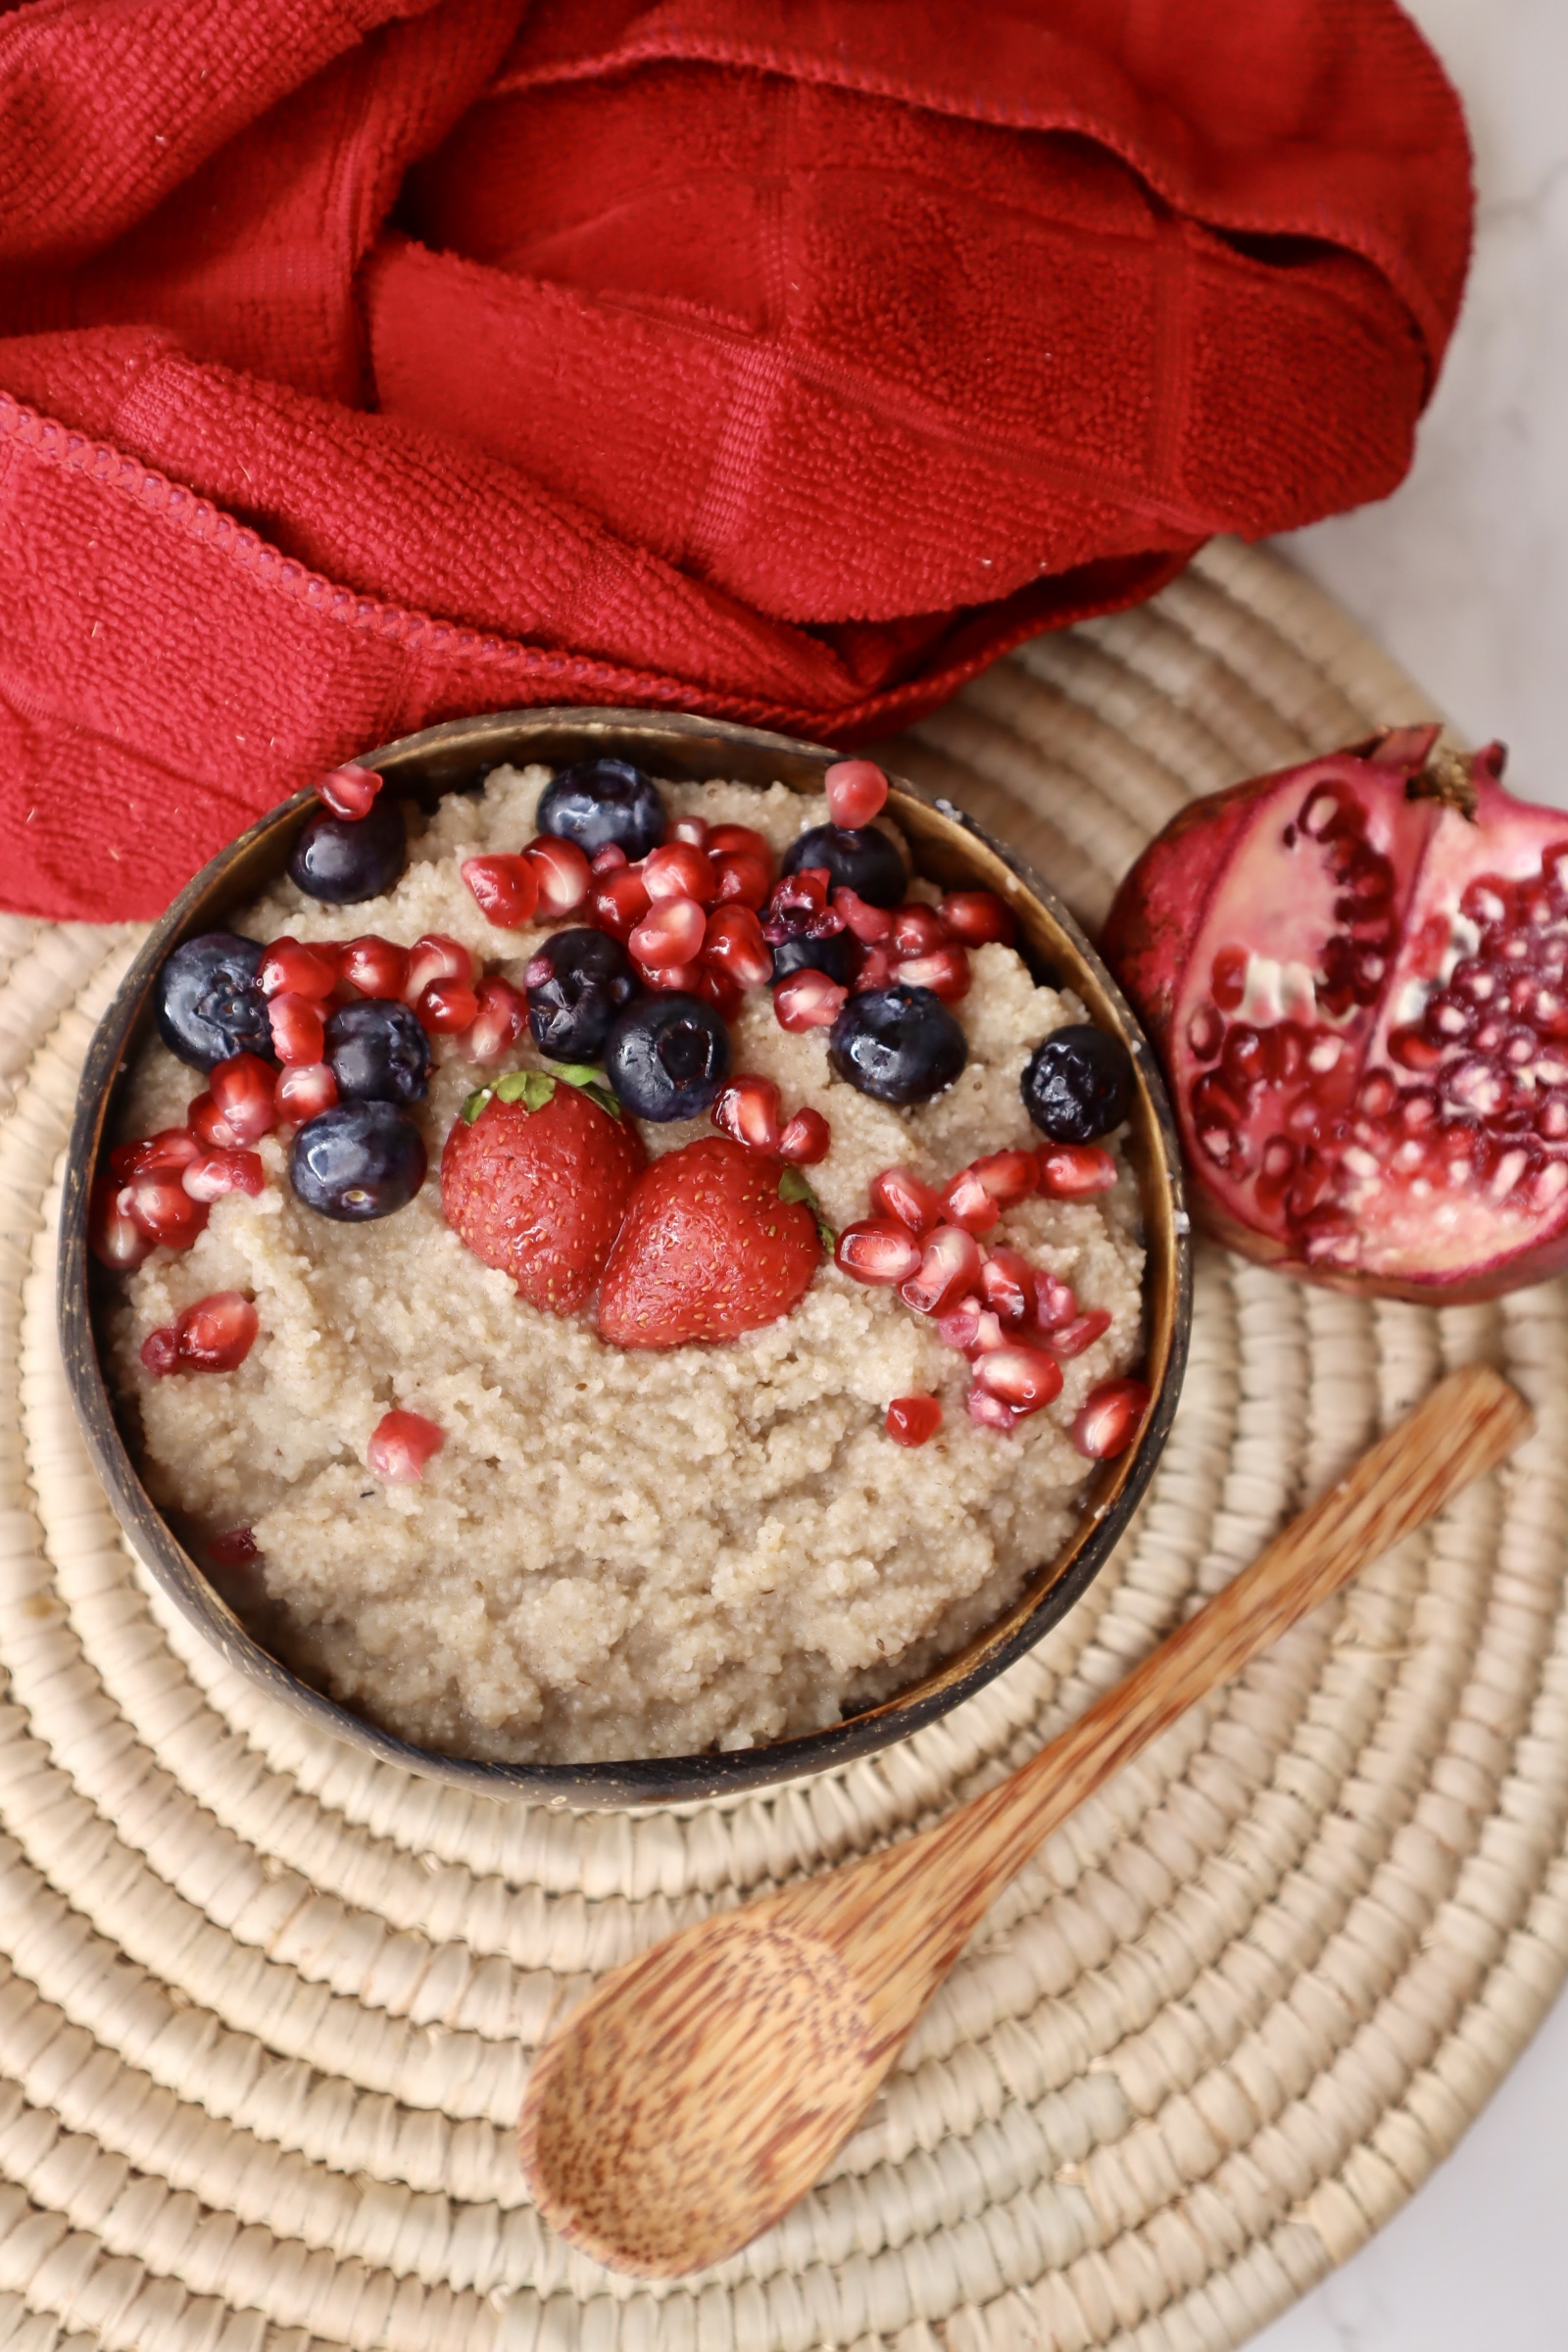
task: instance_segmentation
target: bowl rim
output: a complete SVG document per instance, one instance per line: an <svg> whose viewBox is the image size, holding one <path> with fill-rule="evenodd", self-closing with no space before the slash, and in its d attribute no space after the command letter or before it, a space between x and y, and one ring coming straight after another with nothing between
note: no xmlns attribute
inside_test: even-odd
<svg viewBox="0 0 1568 2352"><path fill-rule="evenodd" d="M910 1689L825 1729L751 1748L568 1764L497 1764L425 1750L336 1704L267 1652L218 1593L146 1493L117 1414L96 1342L96 1302L108 1289L87 1249L87 1206L120 1079L150 1022L151 986L171 947L222 914L208 902L243 903L282 869L277 856L318 803L311 786L269 811L205 864L151 930L96 1027L82 1070L68 1151L61 1215L57 1310L63 1360L77 1421L98 1476L128 1544L186 1620L241 1674L323 1731L386 1763L491 1797L587 1809L669 1805L754 1793L845 1766L918 1732L961 1704L1022 1656L1076 1603L1114 1549L1147 1489L1170 1430L1186 1367L1192 1309L1192 1250L1178 1136L1160 1071L1131 1008L1073 917L1029 865L955 804L889 771L892 812L909 829L952 828L1019 907L1031 900L1081 962L1102 1018L1107 1013L1131 1049L1139 1089L1134 1117L1151 1163L1139 1178L1146 1227L1153 1210L1169 1287L1163 1303L1164 1367L1137 1446L1095 1471L1110 1497L1087 1502L1070 1542L1033 1572L1018 1599L965 1648ZM658 776L660 755L693 777L723 777L725 756L745 754L798 790L820 789L820 770L842 755L818 744L719 720L639 709L554 707L478 714L416 731L358 757L427 807L500 763L561 759L549 739L583 755L631 743ZM1152 1349L1159 1339L1147 1260L1145 1303ZM1065 1553L1065 1568L1028 1600L1032 1586Z"/></svg>

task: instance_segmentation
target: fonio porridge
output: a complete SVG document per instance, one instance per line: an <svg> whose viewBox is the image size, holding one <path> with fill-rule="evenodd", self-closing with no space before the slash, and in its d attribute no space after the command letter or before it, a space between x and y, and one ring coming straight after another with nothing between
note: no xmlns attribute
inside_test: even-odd
<svg viewBox="0 0 1568 2352"><path fill-rule="evenodd" d="M738 1341L649 1350L605 1345L587 1311L560 1318L522 1302L510 1275L484 1265L443 1221L441 1146L470 1091L489 1077L439 1038L427 1100L416 1107L431 1171L410 1205L368 1224L332 1223L290 1190L286 1129L260 1142L266 1189L220 1198L193 1248L157 1250L128 1277L112 1324L115 1378L139 1410L146 1485L197 1552L217 1531L251 1528L260 1557L227 1588L268 1645L332 1697L422 1747L478 1759L569 1762L737 1748L813 1730L904 1686L993 1619L1068 1535L1089 1466L1068 1434L1087 1393L1140 1358L1142 1255L1136 1186L1112 1136L1121 1181L1089 1200L1025 1200L988 1236L1055 1270L1110 1327L1063 1369L1061 1396L1006 1433L975 1424L964 1407L970 1365L890 1289L861 1286L827 1253L795 1311ZM1051 1031L1088 1017L1074 997L1037 986L1010 947L973 948L971 991L953 1008L968 1042L968 1064L947 1092L910 1109L889 1108L830 1072L825 1029L781 1029L765 987L750 990L730 1024L734 1069L773 1079L787 1110L813 1104L830 1122L832 1149L808 1178L832 1228L862 1218L877 1171L903 1165L938 1189L978 1155L1039 1144L1018 1091L1025 1060ZM488 923L459 873L464 858L522 848L549 770L498 768L479 795L450 797L413 844L406 873L384 898L348 906L318 904L285 880L232 923L255 939L453 936L516 984L553 922L507 932ZM260 1334L236 1371L151 1377L138 1352L147 1334L208 1295L227 1290L255 1299ZM661 784L667 811L758 828L779 852L828 809L782 787ZM156 1043L135 1070L121 1133L144 1137L183 1122L201 1077ZM446 1434L419 1483L385 1485L366 1469L369 1434L391 1406L424 1415ZM924 1446L893 1444L883 1424L890 1399L926 1394L942 1400L942 1427ZM640 1127L650 1160L713 1130L707 1117ZM506 1066L548 1069L525 1035Z"/></svg>

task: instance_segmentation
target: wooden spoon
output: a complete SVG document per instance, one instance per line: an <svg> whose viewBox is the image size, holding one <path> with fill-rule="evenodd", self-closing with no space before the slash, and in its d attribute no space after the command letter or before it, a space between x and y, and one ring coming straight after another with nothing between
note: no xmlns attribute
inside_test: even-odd
<svg viewBox="0 0 1568 2352"><path fill-rule="evenodd" d="M1424 1523L1455 1491L1497 1464L1532 1429L1529 1408L1495 1372L1476 1365L1450 1375L1337 1485L1082 1718L1010 1777L928 1831L852 1864L684 1931L609 1974L538 2055L519 2123L522 2165L539 2209L564 2237L611 2267L648 2278L673 2278L722 2260L775 2221L809 2187L860 2120L922 2011L997 1893L1066 1815L1134 1753L1232 1676L1363 1565Z"/></svg>

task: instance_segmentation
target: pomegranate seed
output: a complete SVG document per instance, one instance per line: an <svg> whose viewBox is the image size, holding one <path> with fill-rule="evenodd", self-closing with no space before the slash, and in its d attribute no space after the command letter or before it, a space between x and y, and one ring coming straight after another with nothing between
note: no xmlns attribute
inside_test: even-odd
<svg viewBox="0 0 1568 2352"><path fill-rule="evenodd" d="M293 1125L299 1125L336 1104L338 1098L337 1082L331 1067L323 1061L315 1064L297 1065L283 1069L274 1088L274 1102L280 1118Z"/></svg>
<svg viewBox="0 0 1568 2352"><path fill-rule="evenodd" d="M1042 1349L1011 1343L982 1353L975 1362L975 1383L985 1394L998 1397L1015 1413L1030 1413L1043 1408L1058 1396L1064 1379L1058 1361Z"/></svg>
<svg viewBox="0 0 1568 2352"><path fill-rule="evenodd" d="M530 922L536 912L540 894L538 870L521 854L477 857L463 861L461 875L479 908L494 926L510 929L519 928Z"/></svg>
<svg viewBox="0 0 1568 2352"><path fill-rule="evenodd" d="M982 1259L975 1237L959 1226L945 1224L937 1226L924 1240L917 1270L900 1285L900 1296L912 1310L938 1317L978 1283Z"/></svg>
<svg viewBox="0 0 1568 2352"><path fill-rule="evenodd" d="M1019 1252L999 1247L988 1253L982 1266L979 1279L979 1295L984 1303L1007 1327L1016 1328L1033 1321L1036 1315L1037 1294L1033 1269Z"/></svg>
<svg viewBox="0 0 1568 2352"><path fill-rule="evenodd" d="M209 1075L209 1091L218 1115L229 1131L232 1146L249 1146L270 1131L277 1122L273 1093L276 1075L271 1065L249 1054L241 1054L218 1064Z"/></svg>
<svg viewBox="0 0 1568 2352"><path fill-rule="evenodd" d="M102 1177L94 1183L89 1200L88 1239L92 1254L103 1264L118 1271L130 1271L143 1262L155 1245L121 1205L122 1187Z"/></svg>
<svg viewBox="0 0 1568 2352"><path fill-rule="evenodd" d="M351 821L362 819L368 813L384 782L380 773L356 764L348 764L331 771L320 779L316 788L319 798L335 815Z"/></svg>
<svg viewBox="0 0 1568 2352"><path fill-rule="evenodd" d="M708 916L701 958L721 968L743 989L766 984L772 978L773 958L755 911L746 906L732 904L719 907Z"/></svg>
<svg viewBox="0 0 1568 2352"><path fill-rule="evenodd" d="M264 997L270 999L287 994L317 1003L330 997L338 981L337 952L329 947L308 946L286 935L270 943L258 966L257 980Z"/></svg>
<svg viewBox="0 0 1568 2352"><path fill-rule="evenodd" d="M779 1138L778 1153L787 1163L800 1166L815 1165L827 1156L831 1144L831 1131L828 1121L820 1111L808 1106L798 1110L784 1128Z"/></svg>
<svg viewBox="0 0 1568 2352"><path fill-rule="evenodd" d="M726 972L711 965L702 964L692 968L696 975L691 992L713 1004L727 1021L732 1020L740 1009L742 991Z"/></svg>
<svg viewBox="0 0 1568 2352"><path fill-rule="evenodd" d="M616 844L605 844L590 859L590 873L595 876L604 876L627 867L630 861L624 849Z"/></svg>
<svg viewBox="0 0 1568 2352"><path fill-rule="evenodd" d="M693 813L677 817L668 827L668 839L672 842L680 842L690 844L701 849L706 846L709 835L708 821L700 815Z"/></svg>
<svg viewBox="0 0 1568 2352"><path fill-rule="evenodd" d="M1020 1416L1000 1398L976 1384L969 1391L966 1402L969 1416L976 1422L1010 1434Z"/></svg>
<svg viewBox="0 0 1568 2352"><path fill-rule="evenodd" d="M832 824L851 829L865 826L885 806L889 790L887 778L878 766L866 760L846 760L829 764L823 779Z"/></svg>
<svg viewBox="0 0 1568 2352"><path fill-rule="evenodd" d="M921 1263L922 1252L916 1241L904 1228L890 1221L862 1220L844 1227L835 1248L835 1261L841 1269L862 1284L892 1287L914 1277Z"/></svg>
<svg viewBox="0 0 1568 2352"><path fill-rule="evenodd" d="M219 1569L235 1569L248 1566L262 1556L252 1529L246 1525L218 1533L209 1539L205 1547L208 1564Z"/></svg>
<svg viewBox="0 0 1568 2352"><path fill-rule="evenodd" d="M706 994L703 984L706 978L717 981L724 977L716 968L694 962L663 967L638 966L638 972L645 988L652 992L697 994Z"/></svg>
<svg viewBox="0 0 1568 2352"><path fill-rule="evenodd" d="M767 901L772 885L771 865L769 859L747 853L730 853L713 858L714 881L710 902L716 905L738 904L760 910Z"/></svg>
<svg viewBox="0 0 1568 2352"><path fill-rule="evenodd" d="M1148 1410L1152 1395L1146 1384L1136 1379L1117 1379L1102 1384L1090 1393L1075 1418L1072 1427L1073 1444L1090 1459L1107 1459L1125 1450Z"/></svg>
<svg viewBox="0 0 1568 2352"><path fill-rule="evenodd" d="M893 953L889 947L878 943L867 949L854 982L854 991L858 994L890 986L897 975Z"/></svg>
<svg viewBox="0 0 1568 2352"><path fill-rule="evenodd" d="M205 1093L191 1101L187 1115L188 1127L200 1147L210 1150L235 1150L244 1148L244 1141L220 1114L211 1093Z"/></svg>
<svg viewBox="0 0 1568 2352"><path fill-rule="evenodd" d="M597 882L590 895L590 911L593 922L625 945L633 929L648 912L649 902L641 874L634 869L627 867Z"/></svg>
<svg viewBox="0 0 1568 2352"><path fill-rule="evenodd" d="M445 1432L427 1417L395 1408L383 1416L368 1440L366 1461L372 1475L385 1484L407 1484L420 1482L426 1461L445 1445Z"/></svg>
<svg viewBox="0 0 1568 2352"><path fill-rule="evenodd" d="M701 847L676 840L655 848L643 861L642 872L650 902L655 905L663 900L686 899L705 906L712 899L716 878L712 861Z"/></svg>
<svg viewBox="0 0 1568 2352"><path fill-rule="evenodd" d="M634 959L646 968L658 970L694 961L704 948L708 919L695 898L665 897L656 903L642 921L629 934L627 945Z"/></svg>
<svg viewBox="0 0 1568 2352"><path fill-rule="evenodd" d="M553 920L577 910L588 897L590 886L590 870L588 858L577 845L552 836L537 836L521 853L535 870L539 887L538 913L541 920Z"/></svg>
<svg viewBox="0 0 1568 2352"><path fill-rule="evenodd" d="M978 889L952 893L942 899L937 910L948 935L969 947L998 942L1010 947L1016 937L1016 922L1011 911L1001 898L989 890Z"/></svg>
<svg viewBox="0 0 1568 2352"><path fill-rule="evenodd" d="M1444 1045L1430 1040L1419 1030L1412 1026L1391 1031L1387 1043L1391 1057L1401 1066L1423 1073L1435 1069L1441 1062L1446 1050Z"/></svg>
<svg viewBox="0 0 1568 2352"><path fill-rule="evenodd" d="M1067 1283L1049 1269L1035 1269L1035 1325L1041 1333L1049 1335L1074 1322L1079 1312L1075 1293Z"/></svg>
<svg viewBox="0 0 1568 2352"><path fill-rule="evenodd" d="M1216 1007L1205 1002L1195 1008L1189 1019L1188 1041L1195 1057L1200 1061L1211 1060L1218 1054L1224 1037L1224 1024Z"/></svg>
<svg viewBox="0 0 1568 2352"><path fill-rule="evenodd" d="M997 1212L1028 1197L1039 1188L1039 1160L1034 1152L1016 1149L987 1155L960 1171L949 1186L946 1198L951 1206L959 1194L970 1210L978 1209L978 1196L983 1194ZM995 1214L977 1224L971 1212L960 1216L953 1209L955 1221L966 1224L972 1231L983 1231L996 1222Z"/></svg>
<svg viewBox="0 0 1568 2352"><path fill-rule="evenodd" d="M1112 1188L1117 1180L1116 1165L1109 1152L1095 1145L1057 1145L1042 1150L1037 1156L1040 1169L1040 1191L1050 1199L1076 1200L1088 1198Z"/></svg>
<svg viewBox="0 0 1568 2352"><path fill-rule="evenodd" d="M180 1251L192 1245L207 1223L208 1207L187 1194L180 1175L168 1174L137 1177L121 1192L119 1205L151 1241Z"/></svg>
<svg viewBox="0 0 1568 2352"><path fill-rule="evenodd" d="M972 1169L960 1170L950 1182L943 1196L944 1212L951 1221L975 1234L982 1234L992 1229L1000 1220L1002 1209Z"/></svg>
<svg viewBox="0 0 1568 2352"><path fill-rule="evenodd" d="M195 1200L209 1202L237 1190L255 1198L264 1190L265 1172L260 1155L248 1151L208 1152L197 1157L182 1171L181 1182L184 1190Z"/></svg>
<svg viewBox="0 0 1568 2352"><path fill-rule="evenodd" d="M967 953L960 945L948 944L923 955L902 958L895 963L895 978L906 986L926 988L945 1003L958 1002L967 994L972 981Z"/></svg>
<svg viewBox="0 0 1568 2352"><path fill-rule="evenodd" d="M715 1128L748 1149L772 1153L777 1152L779 1141L779 1090L773 1082L760 1077L743 1075L734 1079L721 1090L711 1108L710 1119Z"/></svg>
<svg viewBox="0 0 1568 2352"><path fill-rule="evenodd" d="M1050 1348L1059 1358L1070 1360L1084 1352L1109 1330L1111 1321L1109 1311L1092 1308L1081 1313L1070 1322L1054 1330L1049 1337Z"/></svg>
<svg viewBox="0 0 1568 2352"><path fill-rule="evenodd" d="M921 1235L944 1220L945 1210L942 1195L903 1167L893 1167L882 1171L872 1180L869 1191L873 1207L896 1219L916 1235Z"/></svg>
<svg viewBox="0 0 1568 2352"><path fill-rule="evenodd" d="M179 1367L179 1335L176 1325L157 1327L147 1335L139 1350L140 1362L154 1378L169 1377Z"/></svg>
<svg viewBox="0 0 1568 2352"><path fill-rule="evenodd" d="M278 1060L285 1066L319 1062L324 1056L324 1021L320 1008L305 997L288 992L270 998L268 1008L273 1048Z"/></svg>
<svg viewBox="0 0 1568 2352"><path fill-rule="evenodd" d="M1234 1011L1241 1004L1245 993L1248 954L1244 948L1228 947L1220 950L1214 959L1211 972L1211 991L1215 1004L1223 1011Z"/></svg>
<svg viewBox="0 0 1568 2352"><path fill-rule="evenodd" d="M923 956L948 944L945 929L935 909L917 903L908 903L894 909L891 936L893 945L901 958Z"/></svg>
<svg viewBox="0 0 1568 2352"><path fill-rule="evenodd" d="M938 1338L947 1346L966 1354L976 1345L983 1308L980 1299L970 1293L961 1298L935 1321Z"/></svg>
<svg viewBox="0 0 1568 2352"><path fill-rule="evenodd" d="M974 1332L967 1350L971 1357L1015 1344L1033 1346L1029 1340L1019 1341L1019 1335L1004 1326L996 1311L982 1305L977 1315Z"/></svg>
<svg viewBox="0 0 1568 2352"><path fill-rule="evenodd" d="M779 1025L788 1031L799 1032L809 1028L831 1026L848 996L847 988L834 982L823 972L808 967L788 975L773 991L773 1005Z"/></svg>
<svg viewBox="0 0 1568 2352"><path fill-rule="evenodd" d="M110 1153L110 1165L116 1177L123 1184L138 1175L179 1171L199 1155L201 1147L188 1128L171 1128L148 1138L116 1147Z"/></svg>
<svg viewBox="0 0 1568 2352"><path fill-rule="evenodd" d="M939 1399L927 1394L895 1398L888 1404L885 1424L888 1435L898 1444L912 1447L925 1444L941 1426L943 1409Z"/></svg>
<svg viewBox="0 0 1568 2352"><path fill-rule="evenodd" d="M705 846L710 856L744 855L759 858L771 868L772 858L771 845L763 834L753 828L735 824L724 824L712 828L708 835Z"/></svg>
<svg viewBox="0 0 1568 2352"><path fill-rule="evenodd" d="M408 951L376 935L362 935L339 949L337 960L340 977L365 998L404 999L408 975Z"/></svg>
<svg viewBox="0 0 1568 2352"><path fill-rule="evenodd" d="M429 1033L452 1036L472 1027L478 1017L479 1002L476 990L466 979L435 979L422 991L413 1007L421 1025Z"/></svg>
<svg viewBox="0 0 1568 2352"><path fill-rule="evenodd" d="M477 989L477 1015L463 1048L466 1059L486 1065L504 1057L526 1032L528 1024L527 997L499 974L483 980Z"/></svg>
<svg viewBox="0 0 1568 2352"><path fill-rule="evenodd" d="M432 983L450 981L471 983L475 975L475 959L466 946L448 935L428 934L420 937L410 951L404 993L406 1003L415 1006Z"/></svg>
<svg viewBox="0 0 1568 2352"><path fill-rule="evenodd" d="M852 889L842 886L831 891L830 906L841 917L843 924L858 942L867 946L885 942L891 937L894 918L890 910L868 905Z"/></svg>
<svg viewBox="0 0 1568 2352"><path fill-rule="evenodd" d="M237 1368L247 1357L258 1334L259 1318L255 1305L236 1290L209 1295L185 1310L178 1321L178 1357L181 1368L223 1373Z"/></svg>

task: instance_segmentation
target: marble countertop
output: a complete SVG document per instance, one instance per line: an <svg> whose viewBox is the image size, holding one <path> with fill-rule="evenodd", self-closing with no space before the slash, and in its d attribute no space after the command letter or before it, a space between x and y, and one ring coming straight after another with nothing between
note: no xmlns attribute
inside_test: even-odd
<svg viewBox="0 0 1568 2352"><path fill-rule="evenodd" d="M1499 735L1510 746L1509 783L1524 796L1568 807L1568 758L1560 739L1568 713L1568 7L1563 0L1405 0L1462 92L1476 148L1479 202L1475 262L1458 329L1406 483L1391 500L1288 538L1279 544L1422 682L1474 742ZM1568 2345L1568 2271L1557 2236L1568 2219L1568 1995L1452 2156L1385 2231L1252 2344L1251 2352L1558 2352Z"/></svg>

